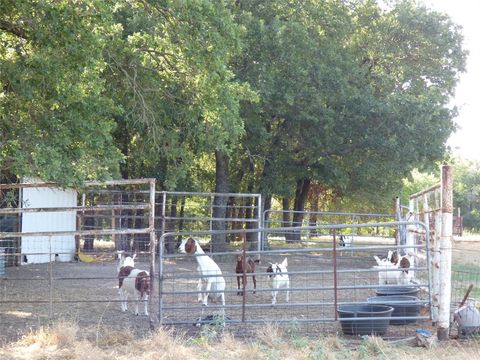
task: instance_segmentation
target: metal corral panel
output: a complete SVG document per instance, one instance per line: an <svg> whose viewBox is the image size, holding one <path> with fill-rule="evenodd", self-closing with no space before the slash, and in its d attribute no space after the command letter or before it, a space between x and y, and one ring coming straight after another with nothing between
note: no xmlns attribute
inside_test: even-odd
<svg viewBox="0 0 480 360"><path fill-rule="evenodd" d="M75 239L73 235L54 235L50 236L22 236L22 264L27 263L42 263L49 262L49 253L52 261L73 261L75 250ZM22 214L22 233L39 232L76 231L76 220L75 211L53 212L44 211L42 212L31 212ZM62 190L55 188L24 188L22 191L22 207L27 208L44 208L67 207L75 207L77 204L77 193L73 190Z"/></svg>

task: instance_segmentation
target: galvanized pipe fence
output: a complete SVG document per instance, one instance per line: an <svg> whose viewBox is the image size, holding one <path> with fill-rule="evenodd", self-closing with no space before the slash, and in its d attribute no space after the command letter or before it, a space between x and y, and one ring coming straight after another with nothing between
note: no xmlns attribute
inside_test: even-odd
<svg viewBox="0 0 480 360"><path fill-rule="evenodd" d="M160 253L159 276L159 322L165 325L191 325L197 323L207 314L207 319L224 312L227 324L287 323L319 323L334 322L338 320L337 310L339 305L365 303L379 289L395 288L395 285L378 285L379 268L372 268L376 264L373 258L375 254L384 254L393 249L400 251L407 247L372 239L369 243L358 242L351 248L339 248L335 234L347 230L355 230L364 227L396 227L407 224L424 227L422 222L383 222L360 224L341 224L304 227L249 230L272 234L304 230L331 230L334 234L328 247L320 246L314 243L306 247L290 247L276 250L248 251L241 249L235 251L210 253L191 256ZM196 285L201 278L216 277L218 275L202 276L197 273L195 256L209 256L217 262L221 269L227 285L225 292L227 302L225 307L218 304L213 304L206 307L196 302L198 291ZM291 302L279 301L272 306L270 295L272 291L271 282L265 269L269 262L280 262L286 256L289 263L288 272L291 287L278 289L278 298L282 299L288 290L291 295ZM234 258L240 254L262 259L255 273L258 285L254 295L251 280L245 291L236 288L234 279L238 276L251 277L250 273L238 274L234 272L235 267ZM417 305L428 308L431 302L429 294L431 273L428 260L423 265L410 269L415 272L417 282L410 287L424 291L423 298L405 301L406 305ZM204 236L212 234L207 231L162 234L159 240L161 245L164 236ZM429 315L395 316L394 320L422 321L430 319ZM429 257L428 241L414 247ZM379 318L367 317L363 320L380 320ZM397 271L393 269L385 271Z"/></svg>
<svg viewBox="0 0 480 360"><path fill-rule="evenodd" d="M41 323L40 319L51 320L75 311L81 322L93 324L100 319L107 324L124 326L126 319L133 324L143 323L147 329L158 325L188 326L198 323L198 318L224 311L226 324L302 323L315 324L335 324L338 320L337 306L352 303L365 303L380 289L394 287L378 285L378 269L371 268L376 264L372 255L385 257L388 250L402 251L405 247L397 245L388 230L407 225L425 228L422 222L375 222L355 223L360 219L382 218L386 214L363 214L347 213L348 223L307 226L272 227L272 222L263 228L260 195L251 195L248 206L238 200L236 212L248 207L253 215L249 218L234 216L224 220L240 224L242 228L217 231L211 230L212 197L220 195L213 193L202 193L202 211L172 215L172 196L185 200L185 210L193 193L180 193L156 192L154 180L127 182L93 183L80 201L80 206L66 206L26 208L0 208L0 214L11 215L74 212L82 219L73 230L0 232L0 248L2 239L15 239L19 244L24 238L41 239L44 247L37 251L30 251L26 256L46 255L48 261L44 264L33 264L22 259L24 253L21 247L4 256L17 256L25 266L9 268L5 275L0 275L0 308L3 324L19 322L28 325ZM73 254L86 256L89 262L67 263L56 262L56 256L72 254L71 252L54 249L55 239L62 236L71 237L80 242L90 236L96 240L105 239L108 244L134 243L136 236L147 236L149 245L139 252L138 267L150 271L151 281L154 288L149 300L149 316L131 317L132 299L129 313L121 316L116 288L118 284L112 248L105 249L108 259L101 261L102 250ZM215 235L230 235L236 239L251 235L248 242L232 242L228 247L231 251L207 253L220 267L227 284L225 307L212 303L206 308L196 303L198 282L197 263L194 258L165 252L166 239L170 237L178 239L188 236L198 237L207 250L212 248L207 240ZM269 262L280 262L287 257L290 288L278 288L277 304L271 305L271 281L266 270ZM430 262L419 263L413 270L418 283L411 285L423 292L422 298L412 304L430 305ZM256 267L257 289L253 295L251 273L235 274L235 256L242 254L261 260ZM293 243L282 241L277 237L291 233L307 232L311 235ZM353 234L355 241L348 247L341 247L338 241L339 235L344 233ZM429 257L428 234L425 243L415 245L415 249ZM237 276L248 279L245 291L237 288ZM86 218L101 214L96 223L87 227L84 223ZM406 320L424 321L429 315L419 315ZM248 198L249 194L223 194L230 197ZM320 213L316 215L341 217L342 213ZM174 227L185 231L169 231L168 221L173 222ZM327 329L322 326L316 331L336 331L335 326ZM183 220L192 225L180 227L178 223ZM112 189L108 186L124 186L124 190ZM286 291L290 291L290 302L285 301ZM33 188L39 184L25 184L25 188ZM372 233L370 229L382 229ZM137 190L136 185L146 190ZM46 183L40 186L54 186Z"/></svg>

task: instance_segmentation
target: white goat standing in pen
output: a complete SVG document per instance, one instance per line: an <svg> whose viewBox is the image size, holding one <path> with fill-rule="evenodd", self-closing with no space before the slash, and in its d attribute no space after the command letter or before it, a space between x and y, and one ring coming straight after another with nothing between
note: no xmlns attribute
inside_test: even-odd
<svg viewBox="0 0 480 360"><path fill-rule="evenodd" d="M198 264L197 270L200 274L200 276L197 287L198 291L198 301L207 306L209 297L214 301L219 298L220 298L222 305L225 306L225 297L224 292L226 284L225 280L222 275L222 271L214 260L205 254L199 243L196 239L190 237L183 240L178 248L179 252L188 255L197 255L195 257Z"/></svg>
<svg viewBox="0 0 480 360"><path fill-rule="evenodd" d="M144 314L148 316L148 300L150 292L150 275L148 271L137 269L136 270L134 261L136 254L131 257L125 255L123 251L118 251L118 257L117 272L119 283L119 294L122 312L128 311L128 303L127 303L129 295L136 296L137 300L135 310L135 315L139 315L139 302L144 301Z"/></svg>
<svg viewBox="0 0 480 360"><path fill-rule="evenodd" d="M278 289L282 288L286 288L286 302L290 301L289 300L289 292L290 284L287 267L288 265L288 261L286 257L281 264L276 263L271 263L265 272L272 273L273 274L268 275L272 280L272 288L274 289L272 292L272 305L276 305L276 300Z"/></svg>
<svg viewBox="0 0 480 360"><path fill-rule="evenodd" d="M405 255L400 257L396 251L388 251L387 258L381 260L378 256L374 256L375 261L376 259L377 265L373 267L385 271L379 271L378 275L379 277L379 285L392 284L396 284L407 285L411 282L413 275L413 271L410 270L411 265L413 262L413 255Z"/></svg>

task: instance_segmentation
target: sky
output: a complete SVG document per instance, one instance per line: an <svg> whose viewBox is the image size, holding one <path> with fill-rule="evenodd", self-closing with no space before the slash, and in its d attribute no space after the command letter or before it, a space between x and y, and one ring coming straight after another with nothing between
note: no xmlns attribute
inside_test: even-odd
<svg viewBox="0 0 480 360"><path fill-rule="evenodd" d="M478 0L424 0L423 3L428 7L437 11L448 14L455 23L463 27L464 42L463 47L470 52L467 61L467 71L461 75L456 91L455 96L452 100L452 105L456 105L459 109L459 115L454 119L460 128L449 139L448 143L452 148L454 153L471 160L480 160L480 93L477 88L480 83L480 20L478 16L477 8Z"/></svg>

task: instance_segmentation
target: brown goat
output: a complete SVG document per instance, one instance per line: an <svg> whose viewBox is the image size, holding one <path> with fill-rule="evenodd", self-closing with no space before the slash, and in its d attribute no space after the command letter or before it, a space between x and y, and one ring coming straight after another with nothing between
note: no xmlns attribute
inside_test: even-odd
<svg viewBox="0 0 480 360"><path fill-rule="evenodd" d="M243 255L238 255L236 258L236 265L235 272L238 274L251 274L253 280L254 288L253 294L255 293L256 287L256 279L254 274L255 270L255 264L261 263L259 259L254 260L248 256L244 262ZM243 284L243 276L237 276L237 282L238 290L237 295L242 295L242 291L240 291L240 279L242 279L242 284L246 289L247 282L247 278L245 275L245 284ZM243 268L245 264L245 269Z"/></svg>

